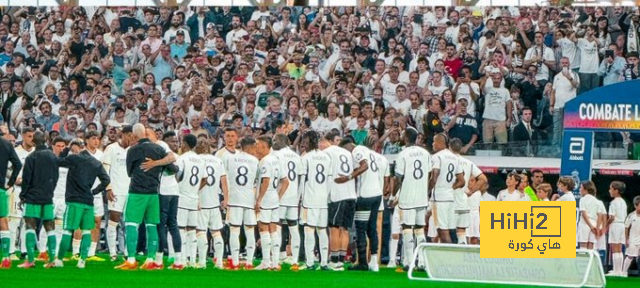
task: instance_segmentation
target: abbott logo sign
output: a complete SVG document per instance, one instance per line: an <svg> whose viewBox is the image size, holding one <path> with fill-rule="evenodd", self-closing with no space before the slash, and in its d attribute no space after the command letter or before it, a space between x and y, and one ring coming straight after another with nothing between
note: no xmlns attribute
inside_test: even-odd
<svg viewBox="0 0 640 288"><path fill-rule="evenodd" d="M580 161L584 160L585 147L586 141L584 137L570 137L569 151L570 156L569 159L572 160Z"/></svg>

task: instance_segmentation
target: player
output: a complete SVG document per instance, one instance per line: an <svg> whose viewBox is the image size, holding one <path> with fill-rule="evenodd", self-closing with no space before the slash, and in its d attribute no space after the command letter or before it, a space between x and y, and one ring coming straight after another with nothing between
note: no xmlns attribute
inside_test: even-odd
<svg viewBox="0 0 640 288"><path fill-rule="evenodd" d="M160 206L161 211L160 216L160 223L158 227L159 241L159 251L156 255L156 266L163 267L163 253L164 249L168 249L170 259L174 259L173 264L167 269L174 270L183 270L185 267L182 261L182 240L178 226L177 220L177 216L179 197L179 186L175 175L165 170L162 174L160 182L161 183L159 192ZM155 141L155 134L147 128L147 135L149 135L151 141L161 146L167 153L172 155L178 159L178 154L179 146L177 137L174 131L168 131L163 134L161 141Z"/></svg>
<svg viewBox="0 0 640 288"><path fill-rule="evenodd" d="M224 269L223 263L224 241L221 232L223 225L221 211L220 194L224 195L224 199L228 199L228 188L227 175L222 160L212 155L210 151L210 147L207 139L199 139L196 148L196 152L204 161L206 176L206 184L200 191L200 220L197 234L198 238L198 246L200 266L206 266L206 254L207 248L206 233L209 228L213 239L214 253L214 264L216 269ZM226 209L226 203L222 203L223 209ZM201 239L201 234L204 234L205 238Z"/></svg>
<svg viewBox="0 0 640 288"><path fill-rule="evenodd" d="M114 268L121 270L135 270L139 267L135 258L138 239L138 226L144 221L146 227L147 247L147 258L145 262L140 268L144 270L158 270L163 268L154 262L157 250L158 231L156 226L160 221L160 207L158 193L161 174L165 169L173 173L178 171L177 166L172 164L175 160L174 156L166 152L164 148L151 142L143 125L139 123L134 125L131 139L132 143L137 143L127 151L127 173L131 179L129 190L129 194L125 208L126 239L128 254L127 261Z"/></svg>
<svg viewBox="0 0 640 288"><path fill-rule="evenodd" d="M403 246L403 251L402 256L403 266L408 268L413 252L416 243L422 243L426 242L424 231L426 212L428 205L428 190L423 188L429 183L431 170L432 157L428 151L416 145L416 141L419 133L414 129L409 128L405 130L403 138L407 146L401 151L396 160L395 173L395 185L393 194L397 199L397 205L399 221L402 228Z"/></svg>
<svg viewBox="0 0 640 288"><path fill-rule="evenodd" d="M217 151L214 155L223 161L223 163L227 163L227 157L236 153L236 149L238 142L238 134L237 129L230 127L224 129L224 136L225 146Z"/></svg>
<svg viewBox="0 0 640 288"><path fill-rule="evenodd" d="M21 268L31 268L35 267L35 259L34 250L37 243L36 234L35 230L37 225L37 221L40 219L47 234L48 250L49 259L53 260L55 255L56 243L54 228L53 190L56 188L52 184L58 181L58 162L57 158L53 152L47 148L45 136L43 132L38 131L34 134L33 139L35 146L35 151L26 158L23 172L22 191L20 195L20 205L24 210L24 218L26 229L26 238L27 258L24 263L18 266ZM51 261L44 265L48 268L53 267L54 263Z"/></svg>
<svg viewBox="0 0 640 288"><path fill-rule="evenodd" d="M355 187L355 180L350 180L341 184L335 183L333 178L352 175L353 171L353 155L347 150L338 146L335 142L336 133L327 133L320 144L320 148L331 157L333 176L329 181L329 215L330 239L331 243L330 247L331 261L328 266L331 270L338 271L344 271L344 261L346 256L350 238L348 229L353 225L357 197Z"/></svg>
<svg viewBox="0 0 640 288"><path fill-rule="evenodd" d="M522 179L521 175L514 172L508 174L506 181L507 188L500 191L497 196L497 201L522 201L524 193L518 191L517 187L521 185Z"/></svg>
<svg viewBox="0 0 640 288"><path fill-rule="evenodd" d="M94 196L104 190L110 182L110 178L104 169L101 162L94 158L92 154L85 149L76 154L71 155L60 159L58 164L69 169L67 181L67 188L65 196L65 200L67 205L64 218L64 232L58 253L58 257L54 262L53 267L63 267L62 259L69 248L73 232L81 228L82 234L82 238L80 252L80 258L77 263L77 267L81 269L85 269L85 262L88 256L89 250L91 243L91 231L94 227L95 223L95 214L93 210L94 200ZM100 180L98 186L92 189L91 187L95 184L96 178Z"/></svg>
<svg viewBox="0 0 640 288"><path fill-rule="evenodd" d="M355 146L352 138L348 137L341 141L340 146L346 149L352 153L354 161L358 166L350 176L344 176L338 177L333 181L340 184L353 179L358 179L356 189L358 196L356 203L356 208L355 219L357 235L358 265L351 266L349 270L354 270L365 271L370 270L376 272L378 271L378 266L377 249L378 245L377 222L377 215L382 197L382 188L378 176L380 172L380 163L377 163L375 157L368 148L361 146ZM368 267L367 260L367 235L369 240L369 245L371 256L371 262L376 263L374 267ZM366 138L364 142L369 142Z"/></svg>
<svg viewBox="0 0 640 288"><path fill-rule="evenodd" d="M182 242L182 251L187 252L182 254L183 257L182 262L187 263L187 267L192 267L198 269L203 269L207 266L201 266L196 263L196 252L198 247L197 243L203 239L198 239L196 232L200 220L199 209L199 192L206 184L206 174L204 162L202 158L196 154L194 150L197 144L197 137L192 134L187 134L182 139L182 143L181 147L182 155L177 159L176 164L179 168L178 176L179 194L177 220L180 231ZM204 238L206 243L206 234L201 233L200 238ZM187 255L190 262L185 262Z"/></svg>
<svg viewBox="0 0 640 288"><path fill-rule="evenodd" d="M387 158L375 151L374 147L377 141L372 137L367 137L365 144L370 150L379 168L378 177L379 184L382 189L383 198L389 197L391 188L390 169L391 171ZM384 208L384 201L381 200L380 205L376 214L376 228L378 239L378 247L371 247L376 250L376 256L381 252L382 226ZM369 266L372 271L377 271L379 268L379 262L373 263L373 256L369 262ZM381 259L375 259L378 261Z"/></svg>
<svg viewBox="0 0 640 288"><path fill-rule="evenodd" d="M614 181L610 183L609 194L613 199L610 203L607 224L608 236L608 240L611 247L612 254L613 270L606 275L610 276L618 276L622 275L623 260L624 258L622 252L622 245L625 244L624 237L625 234L624 229L624 220L626 215L627 207L626 203L622 197L626 190L626 186L624 182L618 181Z"/></svg>
<svg viewBox="0 0 640 288"><path fill-rule="evenodd" d="M253 156L256 142L253 138L245 137L240 142L242 151L237 151L223 155L225 168L229 179L229 194L228 203L227 222L230 226L230 240L231 258L228 264L228 269L233 270L239 270L240 232L240 227L244 226L244 230L246 238L246 246L247 256L245 266L245 270L252 270L256 241L255 239L254 228L257 223L255 210L256 198L256 194L254 188L258 175L259 160ZM229 130L225 133L234 133L234 131Z"/></svg>
<svg viewBox="0 0 640 288"><path fill-rule="evenodd" d="M0 136L0 219L0 257L1 261L0 265L0 269L7 269L11 268L10 252L11 240L7 216L9 215L10 205L8 192L7 191L13 187L22 168L22 164L20 159L11 143ZM5 184L5 175L8 175L8 165L12 165L13 168L10 174Z"/></svg>
<svg viewBox="0 0 640 288"><path fill-rule="evenodd" d="M15 253L16 249L15 245L17 237L20 237L21 248L20 251L26 251L26 246L25 231L22 220L23 216L23 211L19 207L19 196L21 192L22 174L22 170L19 168L19 173L13 187L13 193L9 193L9 202L11 206L9 210L10 249L9 253L12 253L11 260L20 260ZM27 156L35 150L33 141L34 129L29 127L22 128L22 144L15 149L16 153L18 156L23 168Z"/></svg>
<svg viewBox="0 0 640 288"><path fill-rule="evenodd" d="M299 190L299 181L301 165L301 157L289 147L289 138L284 134L275 134L272 148L274 151L274 155L283 166L282 170L288 181L281 181L278 190L280 201L279 216L281 225L286 225L286 229L281 229L282 233L281 237L282 241L281 246L280 258L284 260L283 262L291 265L291 270L295 271L299 270L298 262L299 260L300 236L298 228L299 210L300 195ZM288 232L290 236L291 257L286 257L286 243L289 238L284 232Z"/></svg>
<svg viewBox="0 0 640 288"><path fill-rule="evenodd" d="M95 255L100 236L102 218L104 215L104 202L101 190L99 194L94 195L94 214L95 225L91 232L91 243L88 256L87 261L96 261L100 262L105 261L104 259ZM91 154L94 158L102 163L104 156L104 152L98 148L101 146L101 138L99 132L95 131L88 131L85 136L86 151ZM97 179L92 188L96 188L99 184Z"/></svg>
<svg viewBox="0 0 640 288"><path fill-rule="evenodd" d="M626 218L625 222L626 234L626 257L623 263L622 272L618 275L622 277L627 277L629 267L636 257L637 259L640 249L640 196L636 196L633 200L635 210L630 213Z"/></svg>
<svg viewBox="0 0 640 288"><path fill-rule="evenodd" d="M463 147L462 141L456 137L450 140L450 148L453 153L458 156L465 183L463 187L454 191L454 205L457 241L458 244L467 244L467 233L466 231L470 224L470 210L468 197L480 189L480 187L489 181L487 179L478 166L460 154ZM473 178L473 186L469 181Z"/></svg>
<svg viewBox="0 0 640 288"><path fill-rule="evenodd" d="M56 247L60 247L60 242L62 238L63 228L63 221L64 213L66 209L65 196L68 168L59 166L58 171L59 176L53 194L54 216L55 220L54 221L56 240ZM63 152L67 146L66 140L57 136L52 142L52 151L56 157L61 157ZM57 256L55 254L50 257L51 258Z"/></svg>
<svg viewBox="0 0 640 288"><path fill-rule="evenodd" d="M257 140L255 152L258 159L260 159L260 172L258 190L259 191L255 207L257 214L261 242L262 254L262 261L260 265L256 267L256 270L280 270L280 266L277 258L280 253L280 237L277 231L277 227L279 220L279 214L278 210L279 204L279 198L278 187L281 182L287 181L286 174L282 170L277 158L270 154L272 144L272 140L267 136L259 136ZM271 246L277 246L277 250ZM274 261L271 261L273 255Z"/></svg>
<svg viewBox="0 0 640 288"><path fill-rule="evenodd" d="M306 269L308 270L313 269L314 263L315 234L316 232L319 240L320 257L321 263L317 270L330 270L327 266L328 262L328 255L329 243L326 229L328 221L329 180L332 175L332 171L331 158L325 153L318 149L319 136L317 132L310 130L302 135L301 145L307 149L301 160L301 175L305 176L300 181L300 191L303 191L301 218L305 226L305 249L306 265L299 268L302 270Z"/></svg>
<svg viewBox="0 0 640 288"><path fill-rule="evenodd" d="M579 203L580 219L577 232L577 239L581 248L594 249L594 245L597 241L600 231L598 225L598 203L595 197L596 190L595 185L593 182L587 180L580 183L580 192L581 198Z"/></svg>
<svg viewBox="0 0 640 288"><path fill-rule="evenodd" d="M449 231L451 229L455 229L455 225L454 198L454 190L464 187L465 183L464 181L463 172L459 163L459 158L447 149L448 143L448 139L446 135L442 134L436 134L434 138L433 148L436 153L433 158L433 174L429 184L429 188L434 187L433 200L433 207L434 223L438 230L438 237L442 243L452 243Z"/></svg>
<svg viewBox="0 0 640 288"><path fill-rule="evenodd" d="M133 126L127 125L121 129L118 141L107 146L104 152L103 163L104 168L108 173L111 179L117 179L112 184L107 187L107 192L109 215L106 234L108 248L111 262L117 261L116 239L118 234L117 229L122 217L126 204L130 179L127 174L126 161L126 157L130 144L130 140Z"/></svg>

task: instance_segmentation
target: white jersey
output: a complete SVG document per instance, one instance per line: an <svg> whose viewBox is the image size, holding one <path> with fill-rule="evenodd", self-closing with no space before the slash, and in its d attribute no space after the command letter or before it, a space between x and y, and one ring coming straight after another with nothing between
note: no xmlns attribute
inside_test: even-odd
<svg viewBox="0 0 640 288"><path fill-rule="evenodd" d="M229 196L228 205L234 207L241 207L251 209L255 209L256 193L255 186L258 175L259 164L259 160L253 156L245 152L237 151L233 154L229 153L226 157L225 167L227 171L229 187Z"/></svg>
<svg viewBox="0 0 640 288"><path fill-rule="evenodd" d="M430 153L426 150L418 146L410 146L401 151L396 159L395 174L403 177L400 190L398 192L398 206L402 209L410 209L428 206L428 190L429 174L432 169L432 161Z"/></svg>
<svg viewBox="0 0 640 288"><path fill-rule="evenodd" d="M215 155L217 157L223 161L223 163L225 163L227 162L227 158L238 153L239 151L237 150L233 152L229 151L226 147L223 147L216 152Z"/></svg>
<svg viewBox="0 0 640 288"><path fill-rule="evenodd" d="M481 201L497 201L496 197L487 192L485 192L481 197Z"/></svg>
<svg viewBox="0 0 640 288"><path fill-rule="evenodd" d="M59 175L54 192L54 199L58 199L63 200L65 199L66 189L66 184L68 172L69 169L65 167L59 167Z"/></svg>
<svg viewBox="0 0 640 288"><path fill-rule="evenodd" d="M454 199L454 191L452 187L456 180L456 175L463 173L459 161L459 157L454 154L448 149L444 149L435 154L433 158L433 169L439 169L440 171L438 178L436 179L435 190L433 197L433 201L440 202L452 202Z"/></svg>
<svg viewBox="0 0 640 288"><path fill-rule="evenodd" d="M179 196L178 207L183 209L192 210L198 210L199 196L200 183L206 176L205 165L203 159L193 151L188 151L177 158L176 164L179 168L178 176L179 192Z"/></svg>
<svg viewBox="0 0 640 288"><path fill-rule="evenodd" d="M480 191L475 191L472 195L468 197L468 201L469 209L470 211L475 212L479 211L480 205L481 200L482 202L482 195Z"/></svg>
<svg viewBox="0 0 640 288"><path fill-rule="evenodd" d="M25 149L23 146L19 146L15 148L16 153L19 159L23 166L23 168L27 157L33 152L35 151L35 147L32 147L30 151ZM18 196L21 191L21 185L14 185L14 191ZM21 169L18 175L18 178L22 178L23 173L23 169ZM9 169L11 170L8 170L8 175L11 175L13 169ZM9 166L7 166L12 168L12 165L9 161Z"/></svg>
<svg viewBox="0 0 640 288"><path fill-rule="evenodd" d="M159 193L160 195L169 196L178 196L179 187L177 179L175 174L170 174L166 172L163 172L160 182ZM178 158L178 155L172 151L168 145L163 141L157 141L156 143L164 149L166 153L170 153L174 155L175 158Z"/></svg>
<svg viewBox="0 0 640 288"><path fill-rule="evenodd" d="M571 192L566 192L568 193L564 193L557 201L576 201L575 195Z"/></svg>
<svg viewBox="0 0 640 288"><path fill-rule="evenodd" d="M298 189L299 189L299 177L301 169L301 157L289 148L287 147L273 153L278 160L282 167L280 171L288 178L289 185L285 192L280 200L280 206L293 207L298 207L300 196Z"/></svg>
<svg viewBox="0 0 640 288"><path fill-rule="evenodd" d="M599 205L598 200L593 195L587 194L581 198L579 203L580 219L579 217L580 222L585 221L581 213L585 210L590 221L593 225L597 224L598 216Z"/></svg>
<svg viewBox="0 0 640 288"><path fill-rule="evenodd" d="M101 163L103 162L104 156L104 152L98 149L97 148L95 153L91 153L87 148L87 152ZM100 183L100 181L97 177L92 187L92 189L93 189L97 188ZM99 197L100 194L96 195L95 196ZM127 187L128 189L128 186Z"/></svg>
<svg viewBox="0 0 640 288"><path fill-rule="evenodd" d="M260 160L260 172L258 189L261 189L263 178L269 178L269 184L265 193L259 204L261 209L275 209L279 207L279 197L277 188L281 180L285 174L281 172L281 166L277 158L270 154Z"/></svg>
<svg viewBox="0 0 640 288"><path fill-rule="evenodd" d="M355 167L359 167L361 161L365 160L369 168L357 178L357 191L359 197L368 198L382 195L382 187L379 186L378 174L380 170L380 163L377 163L374 154L372 154L370 150L364 146L356 146L352 151Z"/></svg>
<svg viewBox="0 0 640 288"><path fill-rule="evenodd" d="M203 159L205 167L205 179L207 184L200 191L200 205L202 209L210 209L220 207L220 195L222 192L222 185L221 178L227 176L222 160L210 154L202 154L198 155Z"/></svg>
<svg viewBox="0 0 640 288"><path fill-rule="evenodd" d="M608 214L615 217L612 223L624 223L625 215L626 217L627 207L626 203L622 197L615 197L610 203L609 209L609 213Z"/></svg>
<svg viewBox="0 0 640 288"><path fill-rule="evenodd" d="M302 206L305 208L317 208L324 209L328 208L329 194L329 181L332 175L332 167L331 158L324 152L317 150L313 150L302 156L302 168L301 175L306 175L304 185L304 189L302 199Z"/></svg>
<svg viewBox="0 0 640 288"><path fill-rule="evenodd" d="M386 157L374 151L371 151L371 154L374 155L375 160L379 167L378 178L379 184L382 190L384 188L385 177L390 177L391 168L390 170L389 162Z"/></svg>
<svg viewBox="0 0 640 288"><path fill-rule="evenodd" d="M524 201L523 196L524 198L524 193L523 193L518 190L517 189L511 192L508 191L508 189L503 189L505 190L502 190L498 193L496 201Z"/></svg>
<svg viewBox="0 0 640 288"><path fill-rule="evenodd" d="M345 200L355 200L357 196L355 188L357 183L354 179L341 184L335 183L333 179L343 176L350 176L353 172L354 168L353 157L351 153L347 150L338 146L333 145L323 150L331 159L334 175L330 178L329 188L330 198L330 202L337 202Z"/></svg>
<svg viewBox="0 0 640 288"><path fill-rule="evenodd" d="M463 173L464 181L464 187L457 189L454 193L454 210L459 211L465 211L470 210L468 199L469 198L466 193L468 190L468 184L470 179L480 176L482 172L478 166L474 163L468 159L462 156L458 155L459 159L459 164Z"/></svg>
<svg viewBox="0 0 640 288"><path fill-rule="evenodd" d="M636 211L632 211L628 216L625 221L625 228L630 228L629 235L629 244L632 245L640 245L640 216Z"/></svg>
<svg viewBox="0 0 640 288"><path fill-rule="evenodd" d="M124 148L117 142L106 147L104 154L103 163L110 166L108 171L111 181L113 194L120 195L127 195L130 184L130 178L127 173L126 160L128 148Z"/></svg>

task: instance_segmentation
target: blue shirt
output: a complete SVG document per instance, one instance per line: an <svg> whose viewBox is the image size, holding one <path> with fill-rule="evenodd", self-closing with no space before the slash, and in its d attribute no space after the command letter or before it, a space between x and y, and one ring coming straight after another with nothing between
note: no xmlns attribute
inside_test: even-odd
<svg viewBox="0 0 640 288"><path fill-rule="evenodd" d="M2 66L11 61L12 58L11 55L7 55L6 53L2 53L1 55L0 53L0 66Z"/></svg>
<svg viewBox="0 0 640 288"><path fill-rule="evenodd" d="M161 85L161 82L163 78L168 77L172 79L173 79L173 73L171 65L161 57L157 57L155 60L155 64L152 70L156 78L156 85Z"/></svg>

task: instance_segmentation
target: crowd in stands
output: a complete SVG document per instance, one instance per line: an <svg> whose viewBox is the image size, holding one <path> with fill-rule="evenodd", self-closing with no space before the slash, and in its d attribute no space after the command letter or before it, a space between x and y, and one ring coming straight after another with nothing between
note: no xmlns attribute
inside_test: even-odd
<svg viewBox="0 0 640 288"><path fill-rule="evenodd" d="M21 128L32 127L49 133L49 140L59 136L70 141L93 129L101 132L104 146L116 140L116 128L141 123L161 134L172 129L181 134L207 135L214 150L224 145L221 135L224 127L236 127L244 135L286 133L296 146L303 132L311 128L322 133L333 131L353 137L359 145L369 136L375 137L381 154L398 154L403 145L400 137L405 127L414 126L420 133L418 143L432 152L433 135L443 132L464 142L463 153L470 154L478 147L509 148L512 155L535 156L538 143L558 144L561 140L564 103L591 89L638 78L637 32L640 19L637 7L535 7L342 7L326 8L292 7L275 8L261 7L3 7L0 24L0 119L19 143ZM630 142L629 134L609 134L610 140Z"/></svg>

